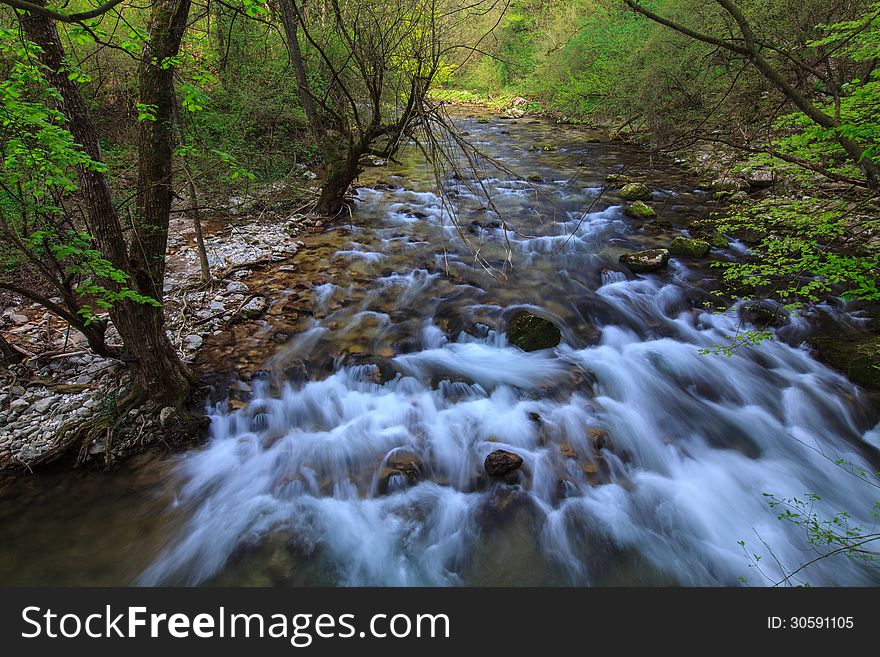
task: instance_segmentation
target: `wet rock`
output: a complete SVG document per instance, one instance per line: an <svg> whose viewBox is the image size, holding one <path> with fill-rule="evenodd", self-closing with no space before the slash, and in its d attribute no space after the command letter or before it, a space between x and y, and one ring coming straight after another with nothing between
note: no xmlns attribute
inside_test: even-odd
<svg viewBox="0 0 880 657"><path fill-rule="evenodd" d="M646 273L655 271L665 267L668 263L670 252L666 249L658 249L660 248L627 253L620 256L619 261L627 266L633 273Z"/></svg>
<svg viewBox="0 0 880 657"><path fill-rule="evenodd" d="M567 459L577 459L577 454L570 442L566 441L559 445L560 454Z"/></svg>
<svg viewBox="0 0 880 657"><path fill-rule="evenodd" d="M642 201L636 201L624 210L625 214L633 218L643 220L654 218L657 216L656 211Z"/></svg>
<svg viewBox="0 0 880 657"><path fill-rule="evenodd" d="M609 174L605 180L608 186L618 188L623 187L627 185L631 182L630 178L622 174Z"/></svg>
<svg viewBox="0 0 880 657"><path fill-rule="evenodd" d="M842 338L838 335L822 335L811 340L816 355L818 359L843 373L854 383L863 387L880 391L880 369L876 368L880 360L880 336L874 336L863 338Z"/></svg>
<svg viewBox="0 0 880 657"><path fill-rule="evenodd" d="M178 417L176 408L169 406L161 408L159 415L159 423L162 428L168 428L178 421Z"/></svg>
<svg viewBox="0 0 880 657"><path fill-rule="evenodd" d="M243 318L248 319L257 319L268 309L268 303L265 297L260 296L256 296L242 306L240 313Z"/></svg>
<svg viewBox="0 0 880 657"><path fill-rule="evenodd" d="M385 465L378 479L378 493L383 494L388 494L416 484L423 478L424 468L421 458L412 452L400 449L389 455L386 459Z"/></svg>
<svg viewBox="0 0 880 657"><path fill-rule="evenodd" d="M716 233L710 236L706 237L706 240L712 247L722 249L727 249L730 245L727 237L720 233L716 232Z"/></svg>
<svg viewBox="0 0 880 657"><path fill-rule="evenodd" d="M488 455L484 462L484 469L491 477L502 478L518 470L523 465L523 459L515 453L504 450L495 450Z"/></svg>
<svg viewBox="0 0 880 657"><path fill-rule="evenodd" d="M561 342L561 332L552 322L528 313L524 312L516 315L510 322L507 330L508 338L512 344L528 352L556 347Z"/></svg>
<svg viewBox="0 0 880 657"><path fill-rule="evenodd" d="M593 427L588 430L588 438L596 451L605 448L608 444L608 432L605 430L597 427Z"/></svg>
<svg viewBox="0 0 880 657"><path fill-rule="evenodd" d="M642 183L628 183L621 188L619 195L622 199L630 201L636 201L640 200L645 201L653 199L653 195L650 189Z"/></svg>
<svg viewBox="0 0 880 657"><path fill-rule="evenodd" d="M789 321L788 313L780 304L766 300L742 305L739 310L740 321L761 329L766 329L771 327L778 328L783 326Z"/></svg>
<svg viewBox="0 0 880 657"><path fill-rule="evenodd" d="M539 175L535 174L527 176L527 180L530 182L537 183L543 183L544 179Z"/></svg>
<svg viewBox="0 0 880 657"><path fill-rule="evenodd" d="M669 253L676 256L699 257L705 257L709 252L712 246L707 242L702 240L689 238L682 236L676 236L669 245Z"/></svg>

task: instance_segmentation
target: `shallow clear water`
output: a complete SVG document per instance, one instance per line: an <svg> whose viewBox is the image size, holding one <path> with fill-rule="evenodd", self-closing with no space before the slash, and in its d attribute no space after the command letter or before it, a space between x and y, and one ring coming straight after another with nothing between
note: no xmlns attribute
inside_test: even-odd
<svg viewBox="0 0 880 657"><path fill-rule="evenodd" d="M735 313L715 314L705 308L711 281L699 264L673 259L662 273L635 277L616 264L623 250L667 244L673 232L708 211L707 198L678 173L654 169L641 152L624 146L590 142L586 133L551 123L462 120L462 128L505 166L548 182L529 184L487 167L481 174L496 214L464 174L443 181L461 206L456 227L440 201L429 169L411 152L397 168L367 172L350 225L327 233L314 266L324 274L307 290L312 316L301 320L293 340L265 349L265 376L250 384L252 400L234 412L225 401L212 408L211 437L204 447L136 470L85 481L41 479L16 488L4 516L0 582L173 584L506 585L737 585L742 575L753 585L768 582L750 567L739 541L763 555L770 580L812 557L797 526L778 520L762 492L788 496L820 492L819 512L848 511L868 529L876 492L829 460L840 458L877 470L876 401L813 359L800 344L810 327L795 317L776 340L723 357L700 352L731 340L740 328ZM614 193L599 194L605 175L622 167L649 183L671 231L646 231L626 217ZM520 308L556 321L564 338L557 349L526 353L507 343L506 319ZM877 584L879 574L843 558L822 561L808 573L812 584ZM521 455L525 463L516 484L496 483L481 471L486 454L501 447ZM51 517L59 507L68 507L67 517Z"/></svg>

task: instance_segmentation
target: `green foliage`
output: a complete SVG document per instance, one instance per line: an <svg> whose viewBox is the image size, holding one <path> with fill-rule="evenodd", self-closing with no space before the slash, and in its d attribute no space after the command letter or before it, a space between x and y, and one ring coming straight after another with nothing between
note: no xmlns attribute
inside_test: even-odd
<svg viewBox="0 0 880 657"><path fill-rule="evenodd" d="M867 237L877 225L877 216L858 216L846 200L828 201L821 205L815 199L782 201L773 199L734 209L728 216L721 218L718 229L726 233L741 231L752 233L757 239L748 258L736 261L713 263L722 269L724 279L737 289L756 290L776 296L785 303L817 302L831 295L869 301L880 299L880 291L877 286L880 246Z"/></svg>
<svg viewBox="0 0 880 657"><path fill-rule="evenodd" d="M59 93L49 84L44 67L38 61L39 47L21 38L17 31L2 29L0 33L0 51L6 71L0 85L0 190L0 238L6 265L49 256L63 271L63 278L76 282L75 291L89 301L81 306L80 313L88 324L96 319L94 308L107 309L121 300L157 305L157 301L139 294L123 285L128 276L111 265L91 244L92 239L87 232L62 225L72 226L65 209L65 201L78 190L77 167L104 172L105 165L92 159L81 149L65 126L65 118L57 108ZM15 269L7 269L6 275L12 275Z"/></svg>

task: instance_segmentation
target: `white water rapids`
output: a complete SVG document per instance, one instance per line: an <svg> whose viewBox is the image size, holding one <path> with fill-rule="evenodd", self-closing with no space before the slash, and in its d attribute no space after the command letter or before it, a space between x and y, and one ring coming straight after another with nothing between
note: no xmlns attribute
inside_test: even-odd
<svg viewBox="0 0 880 657"><path fill-rule="evenodd" d="M784 498L818 492L815 511L825 516L848 510L854 523L870 530L876 491L831 461L840 458L871 470L880 442L870 426L877 421L871 399L842 376L816 362L799 342L806 321L794 317L779 340L737 349L731 357L700 353L734 339L741 327L735 313L716 314L694 302L700 274L675 259L664 272L633 277L614 266L623 246L645 239L616 203L583 214L574 210L596 193L590 185L566 197L569 208L530 231L477 228L489 261L504 262L508 246L518 275L499 283L477 268L430 191L360 189L353 232L333 262L367 274L370 282L359 290L340 280L314 287L315 322L280 353L273 368L330 354L335 364L329 377L255 387L253 401L233 413L222 403L212 410L211 441L181 458L177 470L183 481L175 504L187 520L137 582L145 585L208 583L243 563L270 538L279 541L287 564L283 582L349 585L636 584L708 585L769 584L814 556L799 525L778 519L763 492ZM507 343L503 318L511 307L526 308L558 323L564 339L557 349L527 353ZM877 571L843 557L819 561L803 577L813 584L853 585L878 583ZM518 484L497 483L482 473L484 457L496 448L515 452L525 460ZM408 345L385 358L390 375L380 377L375 363L341 358L338 345L353 341L369 356L388 338L406 336ZM528 226L527 205L538 202L518 183L493 180L499 203ZM386 472L390 460L412 454L421 466L416 483ZM595 429L607 430L607 444L597 449L589 437ZM463 331L447 322L451 306ZM747 556L761 554L761 574Z"/></svg>

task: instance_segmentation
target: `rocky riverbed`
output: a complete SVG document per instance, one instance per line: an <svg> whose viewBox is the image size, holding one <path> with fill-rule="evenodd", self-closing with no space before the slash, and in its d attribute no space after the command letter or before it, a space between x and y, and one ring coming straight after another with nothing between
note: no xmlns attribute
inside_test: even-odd
<svg viewBox="0 0 880 657"><path fill-rule="evenodd" d="M160 413L134 407L115 423L103 418L112 417L115 403L128 391L127 373L122 362L91 354L83 336L38 305L13 297L1 314L0 327L8 340L27 354L25 361L0 370L0 470L24 472L69 454L75 447L77 462L107 465L145 446L164 443L165 426L172 420L169 408ZM221 211L203 224L212 282L202 283L193 224L184 212L174 213L169 231L168 266L164 289L167 333L183 359L192 365L205 344L238 324L258 321L270 304L258 279L270 271L287 269L303 243L298 237L323 226L323 222L296 211L316 188L301 189L315 178L300 170L292 181L278 182L255 190L248 196L220 200ZM76 427L94 425L93 435L80 447ZM111 324L106 337L109 345L120 346L120 338Z"/></svg>

